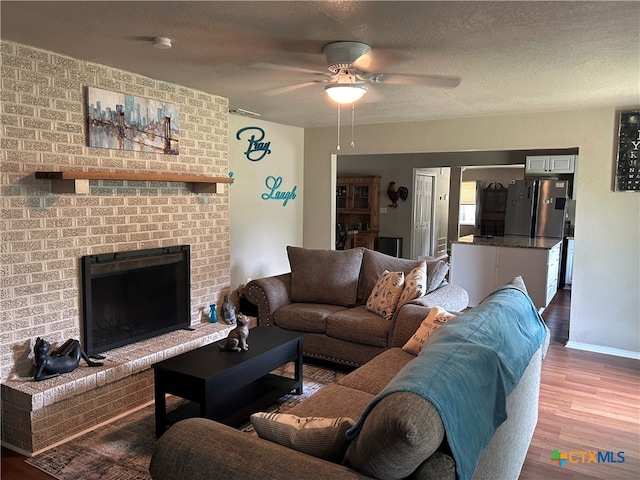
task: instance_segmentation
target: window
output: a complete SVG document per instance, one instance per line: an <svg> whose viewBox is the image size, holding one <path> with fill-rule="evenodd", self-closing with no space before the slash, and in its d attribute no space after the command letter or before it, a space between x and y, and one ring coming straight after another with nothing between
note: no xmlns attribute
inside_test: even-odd
<svg viewBox="0 0 640 480"><path fill-rule="evenodd" d="M464 225L477 226L477 199L478 181L463 181L461 184L459 218L460 225Z"/></svg>

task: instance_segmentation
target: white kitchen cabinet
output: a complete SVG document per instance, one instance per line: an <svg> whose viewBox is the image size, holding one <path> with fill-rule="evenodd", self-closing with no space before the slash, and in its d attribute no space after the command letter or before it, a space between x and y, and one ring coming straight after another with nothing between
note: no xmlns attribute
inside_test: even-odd
<svg viewBox="0 0 640 480"><path fill-rule="evenodd" d="M565 285L571 285L572 283L573 258L574 254L574 239L570 237L567 241L567 252L566 259L565 276L564 281Z"/></svg>
<svg viewBox="0 0 640 480"><path fill-rule="evenodd" d="M525 175L539 175L562 174L569 174L574 173L577 156L575 155L544 155L540 156L526 156Z"/></svg>
<svg viewBox="0 0 640 480"><path fill-rule="evenodd" d="M546 307L555 295L557 291L560 259L560 242L551 249L543 248L528 248L452 243L451 250L450 282L465 289L469 295L469 306L475 306L484 298L499 286L507 284L516 276L522 276L526 285L529 295L538 309Z"/></svg>

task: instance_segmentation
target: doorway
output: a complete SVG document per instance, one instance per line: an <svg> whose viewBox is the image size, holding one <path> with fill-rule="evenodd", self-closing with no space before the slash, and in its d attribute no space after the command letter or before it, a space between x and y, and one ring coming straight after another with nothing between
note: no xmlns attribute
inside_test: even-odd
<svg viewBox="0 0 640 480"><path fill-rule="evenodd" d="M412 221L411 252L411 258L416 259L427 256L434 256L434 236L433 219L435 215L435 175L418 170L414 170L414 199Z"/></svg>

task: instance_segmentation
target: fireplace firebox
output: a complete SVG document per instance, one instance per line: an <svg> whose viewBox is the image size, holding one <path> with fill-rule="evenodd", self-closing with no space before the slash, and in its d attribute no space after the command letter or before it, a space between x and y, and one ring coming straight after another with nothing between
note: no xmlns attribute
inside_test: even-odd
<svg viewBox="0 0 640 480"><path fill-rule="evenodd" d="M83 345L88 355L95 355L110 349L133 343L175 330L190 327L190 245L179 246L85 256L81 258L83 313Z"/></svg>

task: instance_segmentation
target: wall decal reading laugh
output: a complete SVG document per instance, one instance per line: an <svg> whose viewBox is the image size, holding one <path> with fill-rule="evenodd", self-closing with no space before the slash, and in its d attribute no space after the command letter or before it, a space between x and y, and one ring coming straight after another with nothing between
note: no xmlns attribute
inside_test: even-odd
<svg viewBox="0 0 640 480"><path fill-rule="evenodd" d="M244 153L248 160L253 161L261 161L266 155L271 153L270 146L270 142L263 142L265 136L265 132L261 127L251 126L238 130L236 136L237 140L241 140L242 133L255 131L258 133L251 134L247 140L249 144L248 148Z"/></svg>
<svg viewBox="0 0 640 480"><path fill-rule="evenodd" d="M283 207L286 206L289 200L294 200L296 197L296 192L297 186L293 186L293 188L289 191L283 191L279 190L282 183L282 177L268 176L265 180L265 184L268 190L268 192L262 194L261 196L263 200L279 200L283 201Z"/></svg>

